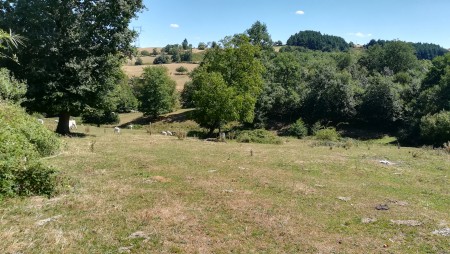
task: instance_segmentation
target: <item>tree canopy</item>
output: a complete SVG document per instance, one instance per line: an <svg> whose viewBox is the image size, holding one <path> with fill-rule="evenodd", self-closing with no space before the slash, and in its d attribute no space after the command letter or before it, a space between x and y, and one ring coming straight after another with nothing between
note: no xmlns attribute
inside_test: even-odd
<svg viewBox="0 0 450 254"><path fill-rule="evenodd" d="M9 67L17 78L27 80L28 87L26 107L33 111L45 112L51 114L59 114L60 118L57 132L61 134L69 134L68 123L70 115L78 115L87 107L95 108L103 103L105 95L114 88L120 77L120 69L124 58L133 52L132 43L136 33L128 28L129 23L143 7L142 0L106 1L73 1L45 0L40 1L18 0L12 0L1 6L0 29L10 28L27 38L25 46L16 54L20 64L9 63Z"/></svg>
<svg viewBox="0 0 450 254"><path fill-rule="evenodd" d="M307 30L305 31L301 31L291 36L287 41L286 45L291 46L299 46L307 48L313 50L317 50L329 52L332 51L345 51L349 49L348 43L341 37L330 35L322 35L320 32Z"/></svg>
<svg viewBox="0 0 450 254"><path fill-rule="evenodd" d="M257 57L260 51L260 47L250 44L248 36L243 35L238 35L224 44L225 48L213 48L208 50L201 65L197 71L192 74L193 83L191 88L193 91L193 103L196 108L195 119L199 124L210 129L210 133L230 121L253 122L255 105L258 96L261 91L263 80L262 81L263 66ZM224 108L216 112L208 109L211 108L217 108L217 103L220 103ZM200 95L208 97L200 99Z"/></svg>

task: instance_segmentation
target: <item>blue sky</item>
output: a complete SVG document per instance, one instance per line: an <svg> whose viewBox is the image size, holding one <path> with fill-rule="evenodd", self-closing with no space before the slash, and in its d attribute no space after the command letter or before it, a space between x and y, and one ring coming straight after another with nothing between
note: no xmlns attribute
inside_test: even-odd
<svg viewBox="0 0 450 254"><path fill-rule="evenodd" d="M450 48L450 0L224 0L220 1L208 0L144 0L147 10L139 14L139 18L131 22L130 26L137 30L142 29L139 41L141 47L164 46L168 44L180 44L185 38L195 47L201 42L219 41L226 36L244 32L254 23L258 20L266 24L273 40L285 43L290 36L300 31L307 30L319 31L326 34L341 36L348 42L364 44L373 39L382 39L389 40L396 39L413 42L426 42L438 44L446 48Z"/></svg>

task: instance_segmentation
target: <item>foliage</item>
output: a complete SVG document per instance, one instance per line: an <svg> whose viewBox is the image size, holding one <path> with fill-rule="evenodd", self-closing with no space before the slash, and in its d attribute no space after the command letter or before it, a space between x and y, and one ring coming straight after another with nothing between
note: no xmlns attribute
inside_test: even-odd
<svg viewBox="0 0 450 254"><path fill-rule="evenodd" d="M191 50L187 50L187 51L182 52L180 56L182 62L192 62L193 56L193 55Z"/></svg>
<svg viewBox="0 0 450 254"><path fill-rule="evenodd" d="M34 118L28 115L20 107L0 102L0 196L5 195L51 195L56 185L54 177L55 170L44 165L39 159L44 156L48 156L54 154L59 148L61 143L54 133L47 129Z"/></svg>
<svg viewBox="0 0 450 254"><path fill-rule="evenodd" d="M369 83L362 97L362 102L359 111L361 118L365 119L370 125L385 129L393 126L398 121L402 119L403 107L400 97L400 91L397 84L394 83L391 77L385 77L379 74L369 79Z"/></svg>
<svg viewBox="0 0 450 254"><path fill-rule="evenodd" d="M337 36L327 35L326 34L322 35L320 32L312 31L306 30L308 31L301 31L291 36L287 41L286 45L293 46L299 46L307 48L313 50L317 50L329 52L332 51L345 51L349 49L349 46L346 41L342 38Z"/></svg>
<svg viewBox="0 0 450 254"><path fill-rule="evenodd" d="M421 116L428 114L433 114L437 113L442 110L450 111L450 53L443 56L437 57L433 60L433 64L430 70L427 74L424 80L421 88L419 97L417 100L416 110L419 111Z"/></svg>
<svg viewBox="0 0 450 254"><path fill-rule="evenodd" d="M193 114L193 119L201 126L209 129L211 135L215 128L219 128L228 122L237 120L239 117L240 104L239 97L234 87L228 87L224 79L219 73L215 72L208 73L204 71L200 71L195 74L193 82L195 89L193 92L193 102L196 109Z"/></svg>
<svg viewBox="0 0 450 254"><path fill-rule="evenodd" d="M0 59L5 58L16 60L13 51L19 47L19 45L23 45L25 38L19 35L11 34L10 34L1 29L0 30Z"/></svg>
<svg viewBox="0 0 450 254"><path fill-rule="evenodd" d="M337 132L335 128L329 127L327 128L321 129L315 132L314 137L319 140L328 141L336 141L340 138L340 134Z"/></svg>
<svg viewBox="0 0 450 254"><path fill-rule="evenodd" d="M181 62L181 56L179 50L175 50L177 51L173 51L172 54L171 58L172 62L177 63Z"/></svg>
<svg viewBox="0 0 450 254"><path fill-rule="evenodd" d="M238 142L245 143L252 143L271 144L280 144L283 142L282 141L277 135L272 132L268 131L264 129L257 129L253 130L248 130L242 131L237 134L236 139Z"/></svg>
<svg viewBox="0 0 450 254"><path fill-rule="evenodd" d="M83 124L84 123L91 124L96 124L99 128L101 124L115 124L119 123L120 119L118 114L109 110L105 110L93 108L86 108L84 112L83 112L81 116Z"/></svg>
<svg viewBox="0 0 450 254"><path fill-rule="evenodd" d="M152 53L153 56L155 56L159 54L159 53L157 48L153 48Z"/></svg>
<svg viewBox="0 0 450 254"><path fill-rule="evenodd" d="M186 82L181 93L180 98L181 106L184 108L191 108L195 107L193 99L194 93L194 92L200 88L195 85L199 85L199 82L195 82L190 81Z"/></svg>
<svg viewBox="0 0 450 254"><path fill-rule="evenodd" d="M1 10L0 29L10 28L27 38L27 43L16 53L20 64L10 63L8 67L18 79L28 80L27 101L24 105L31 111L45 112L51 114L60 114L60 120L56 131L61 134L69 133L68 123L70 115L78 115L87 107L97 107L104 100L103 96L107 95L115 87L122 64L126 57L131 55L133 51L132 43L137 33L129 28L129 23L144 6L141 0L133 1L98 1L94 0L76 1L65 1L45 0L39 1L13 0L7 5L2 5Z"/></svg>
<svg viewBox="0 0 450 254"><path fill-rule="evenodd" d="M302 109L304 118L310 123L320 120L327 121L331 121L336 124L351 119L356 113L355 88L350 75L345 72L339 72L332 66L317 65L308 77L307 86L308 91Z"/></svg>
<svg viewBox="0 0 450 254"><path fill-rule="evenodd" d="M143 65L143 61L142 58L138 57L137 58L135 62L135 65Z"/></svg>
<svg viewBox="0 0 450 254"><path fill-rule="evenodd" d="M177 68L176 67L176 71L180 73L184 73L188 72L188 69L186 67L182 66L181 66Z"/></svg>
<svg viewBox="0 0 450 254"><path fill-rule="evenodd" d="M250 43L254 45L259 46L263 49L265 50L270 49L268 50L273 50L272 45L273 43L270 35L267 28L266 24L259 22L261 21L256 21L246 32L248 36L250 39Z"/></svg>
<svg viewBox="0 0 450 254"><path fill-rule="evenodd" d="M119 82L109 97L111 98L111 106L105 109L111 111L115 111L119 113L127 113L138 108L138 101L136 97L133 92L133 88L130 85L127 77L124 73Z"/></svg>
<svg viewBox="0 0 450 254"><path fill-rule="evenodd" d="M146 50L142 50L141 52L140 50L140 54L143 56L151 56L151 53L150 52Z"/></svg>
<svg viewBox="0 0 450 254"><path fill-rule="evenodd" d="M175 53L173 52L179 51L181 47L179 44L169 44L165 46L162 50L163 52L167 54L172 55Z"/></svg>
<svg viewBox="0 0 450 254"><path fill-rule="evenodd" d="M423 141L429 144L433 144L439 146L446 142L450 140L450 111L442 111L439 113L422 117L420 125L421 135Z"/></svg>
<svg viewBox="0 0 450 254"><path fill-rule="evenodd" d="M448 52L448 50L438 45L431 43L422 43L418 42L420 43L408 43L414 48L415 52L416 55L419 60L433 60L436 56L441 56ZM374 40L372 39L368 44L364 45L366 49L367 48L371 46L378 45L382 46L392 41L380 40Z"/></svg>
<svg viewBox="0 0 450 254"><path fill-rule="evenodd" d="M186 38L185 38L182 43L182 46L183 50L187 50L189 45L189 44Z"/></svg>
<svg viewBox="0 0 450 254"><path fill-rule="evenodd" d="M265 84L256 104L256 113L259 121L266 121L265 119L279 120L285 122L297 118L306 93L305 86L305 78L302 66L295 53L279 53L272 59L265 63L267 71L265 76Z"/></svg>
<svg viewBox="0 0 450 254"><path fill-rule="evenodd" d="M201 42L199 43L197 48L200 50L205 50L207 48L207 44L203 42Z"/></svg>
<svg viewBox="0 0 450 254"><path fill-rule="evenodd" d="M193 101L196 108L196 120L201 125L210 129L211 134L215 128L219 128L227 122L237 120L241 122L252 122L254 117L254 110L257 97L261 91L263 82L262 78L263 66L258 58L259 48L250 44L248 37L242 36L237 40L231 41L224 49L218 48L213 48L208 51L205 56L204 61L197 71L192 74L193 86L195 89ZM232 44L235 42L239 42L239 44Z"/></svg>
<svg viewBox="0 0 450 254"><path fill-rule="evenodd" d="M290 126L289 131L290 135L294 136L298 138L302 138L308 135L308 129L302 119L300 117L295 123Z"/></svg>
<svg viewBox="0 0 450 254"><path fill-rule="evenodd" d="M7 69L3 68L0 68L0 102L3 101L8 101L16 103L21 103L24 99L24 98L26 91L26 84L19 81L14 78Z"/></svg>
<svg viewBox="0 0 450 254"><path fill-rule="evenodd" d="M176 107L177 103L176 83L169 76L167 67L147 67L143 69L143 73L139 82L136 86L137 96L140 103L139 108L146 116L150 116L152 118L157 118L159 115L171 112Z"/></svg>
<svg viewBox="0 0 450 254"><path fill-rule="evenodd" d="M154 59L153 64L168 64L169 62L169 57L167 55L163 54L158 56Z"/></svg>
<svg viewBox="0 0 450 254"><path fill-rule="evenodd" d="M386 67L393 71L394 74L400 72L407 71L417 66L417 58L415 54L415 49L411 44L401 41L389 41L382 44L376 44L368 48L366 53L360 60L360 64L366 67L370 71L376 71L380 73L384 71Z"/></svg>

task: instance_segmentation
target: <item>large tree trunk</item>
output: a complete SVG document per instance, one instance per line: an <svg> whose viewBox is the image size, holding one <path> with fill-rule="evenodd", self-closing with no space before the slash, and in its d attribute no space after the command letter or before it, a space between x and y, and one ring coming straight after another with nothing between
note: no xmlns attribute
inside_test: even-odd
<svg viewBox="0 0 450 254"><path fill-rule="evenodd" d="M56 131L56 133L63 135L67 135L70 134L69 123L70 118L70 114L66 112L60 114L58 123Z"/></svg>

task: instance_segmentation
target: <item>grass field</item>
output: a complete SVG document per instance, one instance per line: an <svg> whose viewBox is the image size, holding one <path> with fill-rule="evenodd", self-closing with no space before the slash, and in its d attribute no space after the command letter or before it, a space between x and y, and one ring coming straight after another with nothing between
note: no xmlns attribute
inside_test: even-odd
<svg viewBox="0 0 450 254"><path fill-rule="evenodd" d="M132 130L124 129L120 135L114 135L112 128L79 127L78 131L87 135L83 138L63 138L66 146L60 155L45 159L48 163L60 169L65 182L61 194L52 198L36 197L3 200L0 207L0 250L4 253L449 253L450 245L449 236L433 235L433 231L450 227L450 190L449 186L450 155L442 151L384 145L374 142L355 142L345 148L322 146L312 139L301 140L285 138L282 145L241 144L232 141L225 143L208 142L192 138L183 140L154 133L150 136L145 129ZM183 128L183 122L176 127L158 123L158 128ZM130 121L141 115L136 113L121 118ZM386 205L390 210L376 210L378 205ZM392 164L382 164L379 160L389 160Z"/></svg>

